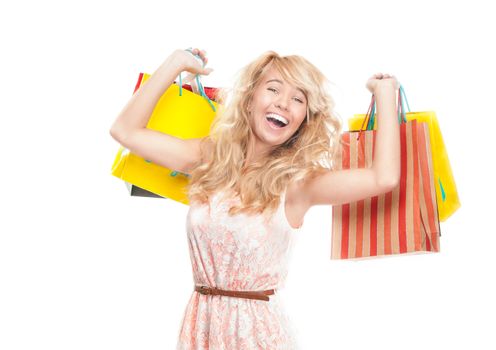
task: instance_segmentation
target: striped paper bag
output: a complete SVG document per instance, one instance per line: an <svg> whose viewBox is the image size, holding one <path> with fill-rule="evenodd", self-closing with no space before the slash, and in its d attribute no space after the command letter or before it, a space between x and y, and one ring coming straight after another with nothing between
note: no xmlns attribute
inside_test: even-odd
<svg viewBox="0 0 496 350"><path fill-rule="evenodd" d="M428 124L414 120L400 124L401 156L401 176L399 185L391 192L363 200L333 207L333 215L331 259L352 259L367 258L399 254L415 254L429 252L439 252L439 243L440 229L433 175L433 167L430 149ZM345 169L362 168L371 166L374 152L375 130L361 131L360 138L356 137L360 131L342 133L342 151L336 169Z"/></svg>

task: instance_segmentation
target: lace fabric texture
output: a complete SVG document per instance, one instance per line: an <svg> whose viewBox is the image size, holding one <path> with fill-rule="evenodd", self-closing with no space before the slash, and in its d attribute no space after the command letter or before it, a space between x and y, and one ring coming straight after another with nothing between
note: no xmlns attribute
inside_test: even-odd
<svg viewBox="0 0 496 350"><path fill-rule="evenodd" d="M276 289L275 294L270 296L270 301L257 300L215 295L203 295L193 290L185 310L180 329L176 350L208 349L213 350L246 350L251 349L298 350L297 335L277 292L284 287L295 234L301 229L292 228L286 218L284 206L285 194L284 190L278 209L269 220L260 215L252 215L240 214L229 217L228 208L240 198L224 192L217 192L207 204L191 202L186 221L187 236L193 274L194 284L211 286L226 290L257 291Z"/></svg>

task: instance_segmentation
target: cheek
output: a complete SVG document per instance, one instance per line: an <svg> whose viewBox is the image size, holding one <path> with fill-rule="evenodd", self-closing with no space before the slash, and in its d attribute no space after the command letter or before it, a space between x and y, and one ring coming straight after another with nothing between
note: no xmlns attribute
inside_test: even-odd
<svg viewBox="0 0 496 350"><path fill-rule="evenodd" d="M266 94L260 94L258 97L257 101L257 105L261 108L263 109L270 105L272 101L270 96Z"/></svg>
<svg viewBox="0 0 496 350"><path fill-rule="evenodd" d="M307 115L307 111L306 106L299 111L299 116L296 124L301 125L302 122L307 118L306 113Z"/></svg>
<svg viewBox="0 0 496 350"><path fill-rule="evenodd" d="M299 129L302 127L303 122L299 122L301 123L294 123L294 124L291 129L291 133L294 134Z"/></svg>

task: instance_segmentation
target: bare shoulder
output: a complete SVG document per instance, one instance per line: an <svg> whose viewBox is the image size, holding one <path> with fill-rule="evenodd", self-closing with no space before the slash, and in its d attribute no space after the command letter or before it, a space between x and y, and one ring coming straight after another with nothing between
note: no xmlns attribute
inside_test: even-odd
<svg viewBox="0 0 496 350"><path fill-rule="evenodd" d="M314 202L313 191L316 187L314 185L318 178L328 172L322 171L316 171L306 178L298 181L294 181L289 184L287 189L285 205L286 215L289 222L293 227L298 227L302 225L304 220L304 216L311 207L317 203Z"/></svg>
<svg viewBox="0 0 496 350"><path fill-rule="evenodd" d="M313 183L326 172L322 171L316 171L306 178L296 181L291 182L288 186L286 197L286 201L292 206L296 206L301 208L301 210L307 210L313 205L311 193Z"/></svg>
<svg viewBox="0 0 496 350"><path fill-rule="evenodd" d="M286 203L293 205L297 204L302 205L306 200L306 199L303 192L304 187L304 183L303 180L299 180L301 181L294 181L289 184L287 188L286 199Z"/></svg>
<svg viewBox="0 0 496 350"><path fill-rule="evenodd" d="M293 228L301 227L304 221L304 217L306 213L310 207L310 204L304 190L305 186L303 180L296 182L291 182L288 186L284 206L287 219L290 224Z"/></svg>

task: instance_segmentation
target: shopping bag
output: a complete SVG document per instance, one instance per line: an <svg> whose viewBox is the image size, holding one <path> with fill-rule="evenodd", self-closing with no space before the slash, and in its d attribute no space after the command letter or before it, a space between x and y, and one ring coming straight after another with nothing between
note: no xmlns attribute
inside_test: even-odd
<svg viewBox="0 0 496 350"><path fill-rule="evenodd" d="M420 122L426 122L429 127L431 150L434 172L434 176L439 215L441 223L446 220L461 206L453 174L451 168L447 152L436 115L435 111L411 112L403 89L399 89L402 96L403 110L405 101L409 111L405 113L407 121L416 120ZM348 120L349 131L355 131L360 129L366 116L365 114L357 114ZM372 111L373 128L376 129L376 120L374 117L374 108Z"/></svg>
<svg viewBox="0 0 496 350"><path fill-rule="evenodd" d="M331 259L359 259L401 254L415 254L440 251L440 227L434 186L433 167L430 149L430 137L427 123L414 120L408 122L398 106L400 112L401 174L399 185L390 192L355 202L333 206L333 213L331 253ZM376 131L372 129L368 113L369 123L368 130L343 132L342 137L342 149L336 163L336 170L370 167L372 164Z"/></svg>
<svg viewBox="0 0 496 350"><path fill-rule="evenodd" d="M203 87L197 76L197 82L201 95L193 93L191 85L183 85L180 78L179 85L175 82L167 89L159 100L153 111L146 128L157 130L183 139L204 137L209 134L211 124L215 116L218 105L216 101L216 94L218 89L210 87ZM186 188L189 182L189 175L157 165L133 153L121 146L118 151L113 164L111 173L125 182L131 195L151 197L169 198L185 204L189 204ZM140 73L135 89L135 93L146 81L151 75L144 73Z"/></svg>

